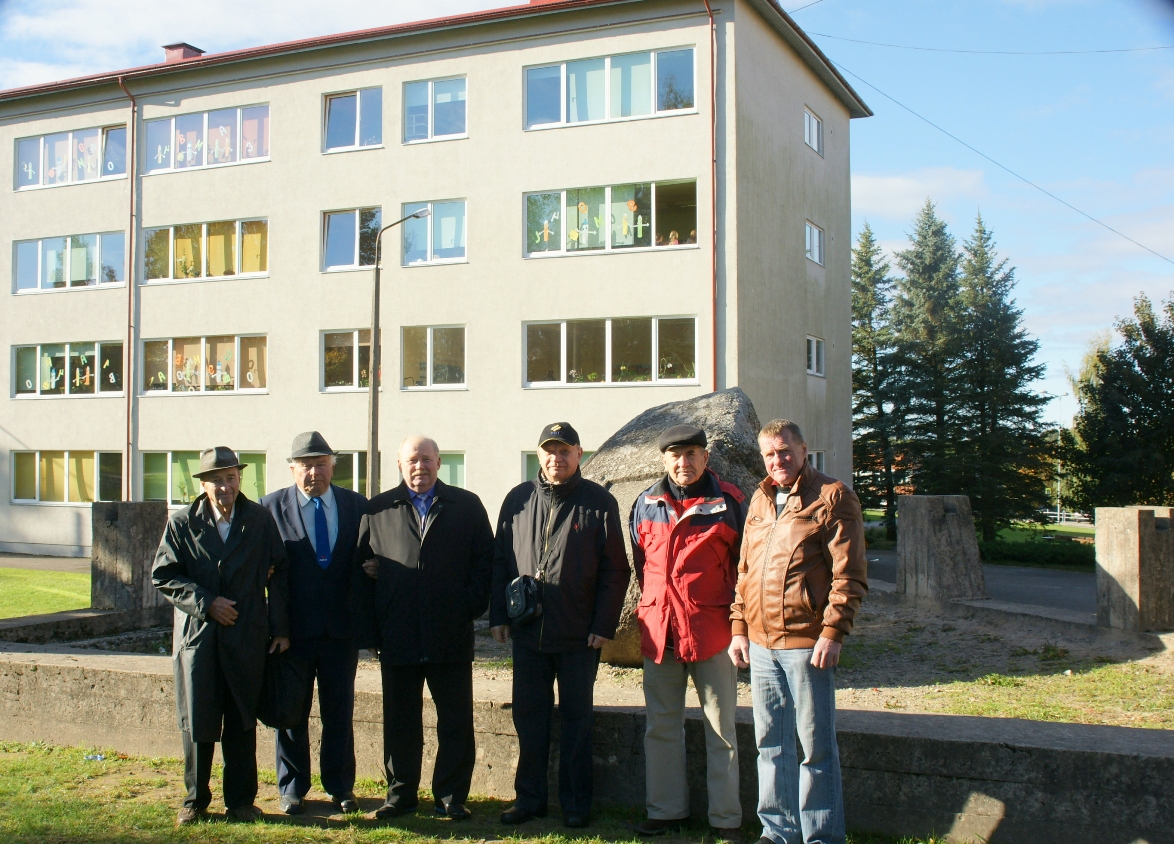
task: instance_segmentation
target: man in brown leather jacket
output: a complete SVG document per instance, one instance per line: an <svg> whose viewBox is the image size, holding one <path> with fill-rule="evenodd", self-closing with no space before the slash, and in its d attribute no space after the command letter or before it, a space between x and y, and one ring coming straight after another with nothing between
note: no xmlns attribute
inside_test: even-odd
<svg viewBox="0 0 1174 844"><path fill-rule="evenodd" d="M733 638L728 652L737 666L752 668L753 711L758 752L759 816L764 828L760 844L844 844L845 830L839 762L834 723L834 675L844 636L851 632L853 620L867 589L867 566L860 500L846 485L810 467L803 435L795 423L780 418L767 424L759 434L759 444L768 475L753 496L745 524L732 617ZM804 753L801 763L796 750L796 735Z"/></svg>

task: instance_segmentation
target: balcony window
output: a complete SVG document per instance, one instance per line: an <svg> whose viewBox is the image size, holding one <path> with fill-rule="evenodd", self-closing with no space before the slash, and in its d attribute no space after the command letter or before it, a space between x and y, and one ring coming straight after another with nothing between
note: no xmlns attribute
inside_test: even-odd
<svg viewBox="0 0 1174 844"><path fill-rule="evenodd" d="M377 236L381 226L381 208L373 207L323 213L323 266L324 270L349 269L374 266Z"/></svg>
<svg viewBox="0 0 1174 844"><path fill-rule="evenodd" d="M368 389L370 385L371 333L369 329L340 332L329 332L323 333L322 359L323 363L322 381L323 389L330 390L345 389Z"/></svg>
<svg viewBox="0 0 1174 844"><path fill-rule="evenodd" d="M13 452L13 472L12 501L26 503L58 503L79 504L97 501L118 501L122 499L122 454L117 452L73 451L33 451L29 452Z"/></svg>
<svg viewBox="0 0 1174 844"><path fill-rule="evenodd" d="M190 337L144 341L143 346L143 373L142 390L146 393L168 392L179 393L218 392L257 392L265 390L267 385L267 348L265 336L228 336Z"/></svg>
<svg viewBox="0 0 1174 844"><path fill-rule="evenodd" d="M376 87L326 97L325 114L324 147L328 152L353 150L382 144L382 88Z"/></svg>
<svg viewBox="0 0 1174 844"><path fill-rule="evenodd" d="M229 221L180 225L144 230L144 274L147 282L225 277L243 274L263 274L267 272L267 220L262 220Z"/></svg>
<svg viewBox="0 0 1174 844"><path fill-rule="evenodd" d="M124 176L126 171L126 126L92 128L17 140L16 179L17 189L70 184Z"/></svg>
<svg viewBox="0 0 1174 844"><path fill-rule="evenodd" d="M424 210L428 211L428 215L406 220L402 225L402 262L404 266L450 262L460 262L466 260L466 200L445 201L408 203L404 205L402 215L406 217Z"/></svg>
<svg viewBox="0 0 1174 844"><path fill-rule="evenodd" d="M269 105L258 105L214 110L146 121L145 170L150 173L218 166L269 159Z"/></svg>
<svg viewBox="0 0 1174 844"><path fill-rule="evenodd" d="M37 241L24 241L15 243L15 287L17 293L93 286L120 283L125 280L125 236L122 232L97 234L87 234L48 238Z"/></svg>
<svg viewBox="0 0 1174 844"><path fill-rule="evenodd" d="M422 81L409 83L404 86L404 141L408 143L438 138L466 136L466 79L462 78Z"/></svg>
<svg viewBox="0 0 1174 844"><path fill-rule="evenodd" d="M465 385L465 328L461 326L420 326L402 328L402 385L405 389L456 387Z"/></svg>
<svg viewBox="0 0 1174 844"><path fill-rule="evenodd" d="M525 386L594 385L629 383L696 382L696 320L692 317L639 317L631 318L574 320L526 324Z"/></svg>

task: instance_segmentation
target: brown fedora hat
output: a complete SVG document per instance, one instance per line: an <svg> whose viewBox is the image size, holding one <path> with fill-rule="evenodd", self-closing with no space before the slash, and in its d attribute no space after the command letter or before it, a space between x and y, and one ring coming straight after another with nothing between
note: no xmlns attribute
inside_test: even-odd
<svg viewBox="0 0 1174 844"><path fill-rule="evenodd" d="M248 464L240 462L235 452L228 447L219 446L201 451L199 471L193 473L194 478L201 478L205 475L222 469L235 468L244 469Z"/></svg>

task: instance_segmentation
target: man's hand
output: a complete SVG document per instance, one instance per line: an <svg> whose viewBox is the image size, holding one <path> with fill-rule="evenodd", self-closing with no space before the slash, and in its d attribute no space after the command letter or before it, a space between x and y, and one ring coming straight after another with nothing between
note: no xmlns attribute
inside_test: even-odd
<svg viewBox="0 0 1174 844"><path fill-rule="evenodd" d="M812 653L811 665L817 668L822 669L838 665L842 644L828 638L821 637L817 641Z"/></svg>
<svg viewBox="0 0 1174 844"><path fill-rule="evenodd" d="M275 567L271 565L268 569L267 582L271 579L275 571Z"/></svg>
<svg viewBox="0 0 1174 844"><path fill-rule="evenodd" d="M289 649L290 645L290 640L285 637L273 637L269 650L270 655L275 652L282 653Z"/></svg>
<svg viewBox="0 0 1174 844"><path fill-rule="evenodd" d="M506 644L510 637L510 628L508 624L490 627L490 632L493 639L500 644Z"/></svg>
<svg viewBox="0 0 1174 844"><path fill-rule="evenodd" d="M217 596L208 609L208 614L218 623L224 626L232 626L238 616L238 612L234 609L235 601L225 598L222 596Z"/></svg>
<svg viewBox="0 0 1174 844"><path fill-rule="evenodd" d="M588 638L588 646L594 649L601 649L610 639L600 636L591 633Z"/></svg>
<svg viewBox="0 0 1174 844"><path fill-rule="evenodd" d="M734 635L728 650L728 655L735 666L740 669L749 668L749 642L748 637L739 635Z"/></svg>
<svg viewBox="0 0 1174 844"><path fill-rule="evenodd" d="M361 567L370 578L377 580L378 576L379 564L378 560L373 558L364 562Z"/></svg>

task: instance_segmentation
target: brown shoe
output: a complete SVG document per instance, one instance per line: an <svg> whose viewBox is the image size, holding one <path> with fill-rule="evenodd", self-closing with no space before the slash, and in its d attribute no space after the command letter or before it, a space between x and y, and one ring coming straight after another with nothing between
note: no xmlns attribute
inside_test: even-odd
<svg viewBox="0 0 1174 844"><path fill-rule="evenodd" d="M198 809L184 806L178 813L176 823L176 827L194 824L206 818L206 811L202 809Z"/></svg>
<svg viewBox="0 0 1174 844"><path fill-rule="evenodd" d="M263 818L263 811L254 805L250 805L229 810L226 813L226 820L231 822L246 823L255 823Z"/></svg>

